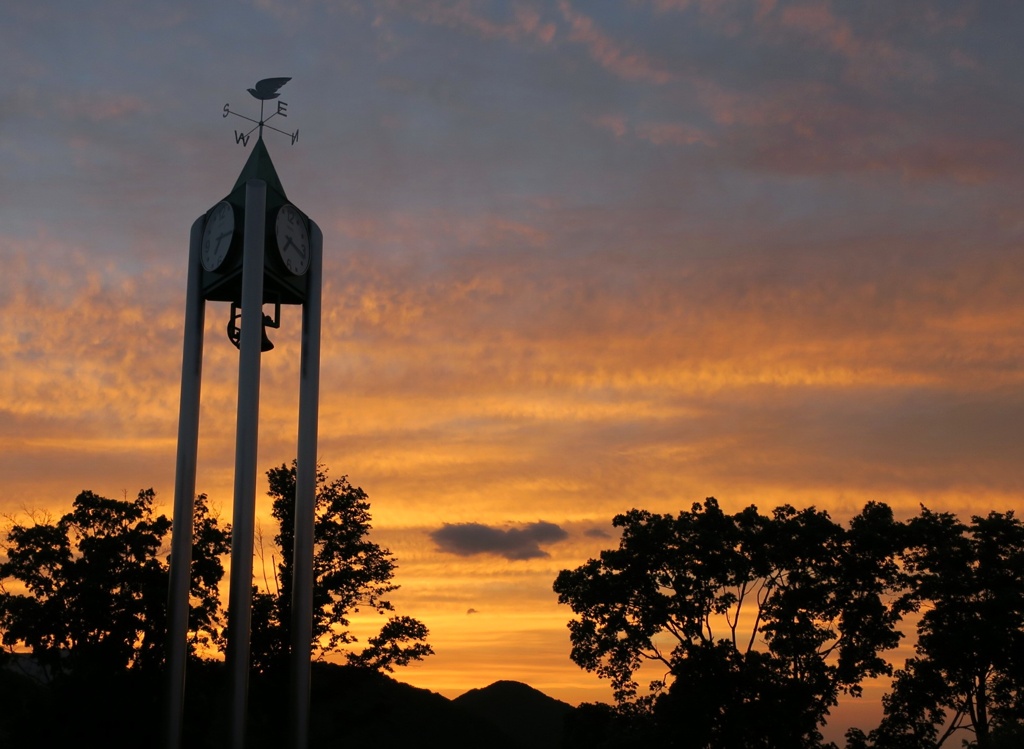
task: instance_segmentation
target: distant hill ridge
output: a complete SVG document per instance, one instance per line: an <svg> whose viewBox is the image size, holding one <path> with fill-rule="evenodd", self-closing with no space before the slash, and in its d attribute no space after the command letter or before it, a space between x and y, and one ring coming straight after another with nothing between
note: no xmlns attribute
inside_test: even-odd
<svg viewBox="0 0 1024 749"><path fill-rule="evenodd" d="M538 749L557 749L562 746L566 720L575 711L571 705L553 698L521 682L501 680L481 689L473 689L452 700L453 704L494 725L506 739L516 745Z"/></svg>
<svg viewBox="0 0 1024 749"><path fill-rule="evenodd" d="M382 747L434 746L449 749L558 749L563 746L567 721L577 709L523 683L503 680L480 689L473 689L452 700L429 690L414 687L378 673L330 664L313 664L312 747L363 745Z"/></svg>
<svg viewBox="0 0 1024 749"><path fill-rule="evenodd" d="M499 681L481 689L473 689L452 700L434 692L412 686L371 670L326 663L313 663L309 745L314 749L357 746L390 747L436 747L446 749L560 749L566 736L567 722L579 710L518 681ZM149 744L160 723L159 685L149 676L130 673L86 677L74 676L49 684L30 668L31 656L0 658L0 696L7 710L0 710L0 746L52 746L101 740L107 749L130 749ZM190 663L185 715L185 744L192 749L221 749L227 739L222 707L225 692L223 663ZM256 676L251 680L248 737L251 749L279 749L287 744L287 683ZM64 716L61 721L50 720L53 710ZM96 722L97 714L117 719Z"/></svg>

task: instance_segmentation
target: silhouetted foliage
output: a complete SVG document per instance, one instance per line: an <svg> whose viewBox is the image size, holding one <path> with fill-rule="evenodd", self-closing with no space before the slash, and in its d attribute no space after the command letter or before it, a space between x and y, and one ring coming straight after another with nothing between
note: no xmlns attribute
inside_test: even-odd
<svg viewBox="0 0 1024 749"><path fill-rule="evenodd" d="M1012 512L973 517L967 526L953 515L925 510L908 524L911 536L904 558L913 581L906 599L922 612L917 627L916 653L895 676L891 693L884 698L885 717L878 729L869 735L875 747L940 747L960 728L974 736L970 746L986 749L1001 746L1021 746L1024 700L1024 525Z"/></svg>
<svg viewBox="0 0 1024 749"><path fill-rule="evenodd" d="M102 745L111 749L155 744L157 700L161 692L160 665L164 657L168 568L162 553L171 525L167 517L153 515L154 492L142 490L135 500L110 500L85 490L74 501L71 511L54 522L47 519L11 526L3 544L6 558L0 566L0 634L9 651L31 650L30 654L8 652L5 663L0 663L0 725L0 746ZM230 531L210 514L205 495L195 501L189 644L194 655L216 645L221 619L217 590L223 574L220 556L228 551Z"/></svg>
<svg viewBox="0 0 1024 749"><path fill-rule="evenodd" d="M318 467L314 535L314 593L313 648L316 655L341 649L356 641L349 630L349 616L364 606L385 615L395 609L385 596L399 587L392 582L396 564L390 551L369 540L371 518L367 496L361 488L352 486L345 476L331 480L323 467ZM296 473L294 465L290 467L283 465L268 471L272 513L278 524L278 531L274 538L279 554L277 568L271 572L273 590L254 590L252 617L252 653L254 668L258 673L274 670L286 655L290 640L288 633L291 621L291 593L294 535L294 504ZM407 616L391 616L363 650L347 654L350 664L388 671L434 653L427 641L428 630L420 621Z"/></svg>
<svg viewBox="0 0 1024 749"><path fill-rule="evenodd" d="M5 546L7 558L0 566L4 587L0 597L0 629L5 647L29 647L36 662L47 669L50 678L71 671L108 674L130 668L152 668L162 662L165 638L168 567L158 555L172 524L167 517L153 515L154 491L140 491L135 500L111 500L85 490L74 500L72 511L53 523L15 524L7 534ZM220 558L229 548L229 529L221 527L209 511L204 494L196 499L189 631L193 647L215 641L220 618L217 587L224 573ZM25 592L8 590L16 586Z"/></svg>
<svg viewBox="0 0 1024 749"><path fill-rule="evenodd" d="M107 747L154 745L162 683L158 667L164 655L169 566L160 556L172 524L153 512L154 493L149 489L132 501L110 500L85 491L75 499L71 512L57 520L12 525L3 547L7 555L0 568L0 633L9 651L0 651L0 691L5 709L0 715L0 744L54 746L97 740ZM389 551L368 540L370 515L366 494L343 478L331 481L324 470L319 471L315 531L315 644L319 654L354 643L347 616L365 606L384 614L394 610L386 595L394 590L395 563ZM283 670L273 668L288 649L295 470L282 467L269 471L274 517L280 524L273 591L256 595L253 611L253 655L257 671L274 673L253 681L251 719L258 728L253 745L281 746L283 725L280 708L284 687ZM195 502L189 630L192 653L222 648L222 613L218 588L223 576L222 557L230 551L230 532L210 514L205 494ZM431 654L426 626L409 616L391 616L363 648L348 654L355 672L387 671ZM195 660L189 670L185 732L187 745L199 747L223 745L223 723L210 708L224 693L223 663ZM8 719L7 706L17 710L17 718ZM12 652L31 649L31 658ZM60 713L60 722L44 719Z"/></svg>
<svg viewBox="0 0 1024 749"><path fill-rule="evenodd" d="M751 507L732 515L724 513L713 498L675 517L634 510L615 518L614 525L622 529L619 549L605 551L577 569L561 571L553 586L560 599L579 616L569 624L573 662L611 681L621 711L649 715L661 744L690 747L808 747L820 745L819 727L841 693L860 695L862 679L892 671L881 654L898 643L900 610L888 600L902 580L894 558L900 542L899 526L886 505L868 504L846 530L821 511L780 506L768 517ZM661 676L652 680L647 694L641 694L638 671L644 663L661 667Z"/></svg>
<svg viewBox="0 0 1024 749"><path fill-rule="evenodd" d="M605 703L582 703L566 719L563 749L625 749L653 747L665 743L656 736L653 721L647 712L632 705L613 706Z"/></svg>

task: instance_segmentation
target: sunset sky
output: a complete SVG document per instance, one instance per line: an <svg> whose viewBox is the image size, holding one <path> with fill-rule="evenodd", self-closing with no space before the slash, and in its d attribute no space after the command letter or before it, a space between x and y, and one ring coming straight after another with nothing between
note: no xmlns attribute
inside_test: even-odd
<svg viewBox="0 0 1024 749"><path fill-rule="evenodd" d="M281 92L297 142L270 132L265 139L289 198L323 228L325 256L320 460L370 494L376 539L398 557L398 609L427 623L437 655L397 676L451 696L502 678L518 679L570 703L609 698L607 687L568 661L567 608L556 605L554 575L616 544L610 519L631 507L671 513L712 495L726 508L817 505L844 521L870 500L885 501L906 518L921 504L962 514L1024 508L1024 211L1024 3L1007 0L560 0L280 0L176 2L5 0L0 18L0 513L64 512L82 488L115 498L152 486L171 512L188 240L191 222L229 192L251 149L234 143L243 120L221 117L224 104L255 117L260 105L245 92L261 77L292 76ZM208 306L198 487L230 518L238 353L224 336L228 307ZM263 357L260 473L295 456L299 310L286 307L276 349Z"/></svg>

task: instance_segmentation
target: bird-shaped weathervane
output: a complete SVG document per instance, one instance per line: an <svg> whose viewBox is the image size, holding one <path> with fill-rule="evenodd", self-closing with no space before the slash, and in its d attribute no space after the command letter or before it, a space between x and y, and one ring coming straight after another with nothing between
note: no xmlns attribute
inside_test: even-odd
<svg viewBox="0 0 1024 749"><path fill-rule="evenodd" d="M266 123L276 115L287 117L287 103L279 100L275 111L268 117L264 118L264 102L279 98L279 89L289 81L290 77L265 78L257 82L254 87L246 89L252 96L261 102L260 119L256 120L231 110L229 104L225 104L223 110L224 119L230 114L255 123L255 127L244 133L236 130L235 135L236 142L246 146L252 133L256 130L260 129L260 139L264 127L289 136L293 146L298 139L299 130L289 133Z"/></svg>
<svg viewBox="0 0 1024 749"><path fill-rule="evenodd" d="M279 95L278 90L291 79L288 77L281 77L279 78L269 78L258 81L255 88L249 88L248 92L255 98L262 101L277 98Z"/></svg>

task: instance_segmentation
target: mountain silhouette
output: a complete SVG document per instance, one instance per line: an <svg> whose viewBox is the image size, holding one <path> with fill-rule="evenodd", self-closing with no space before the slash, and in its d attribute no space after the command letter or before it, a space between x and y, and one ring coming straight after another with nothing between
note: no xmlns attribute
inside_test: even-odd
<svg viewBox="0 0 1024 749"><path fill-rule="evenodd" d="M567 716L575 716L578 710L519 682L500 681L482 689L474 689L452 700L434 692L411 686L371 669L319 662L312 663L310 719L310 749L371 745L377 749L416 747L443 747L447 749L554 749L564 744ZM102 745L114 749L159 745L161 714L159 674L125 672L103 676L70 673L50 683L32 669L31 656L11 657L0 654L0 746ZM189 665L189 689L186 694L184 744L192 749L219 749L228 743L223 710L226 678L223 662L194 662ZM253 674L250 686L248 745L253 749L277 749L288 744L288 679ZM51 720L55 711L63 716L61 721Z"/></svg>
<svg viewBox="0 0 1024 749"><path fill-rule="evenodd" d="M572 706L551 697L523 683L512 681L499 681L481 689L474 689L452 700L453 704L494 725L503 737L514 745L534 749L556 749L562 746L566 720L575 711Z"/></svg>
<svg viewBox="0 0 1024 749"><path fill-rule="evenodd" d="M522 749L523 743L507 739L496 725L471 710L463 709L442 695L406 684L372 670L322 663L313 663L310 746L314 748L339 746L408 747L484 747L498 749ZM287 744L270 740L266 746L276 749ZM274 731L268 725L267 737Z"/></svg>

